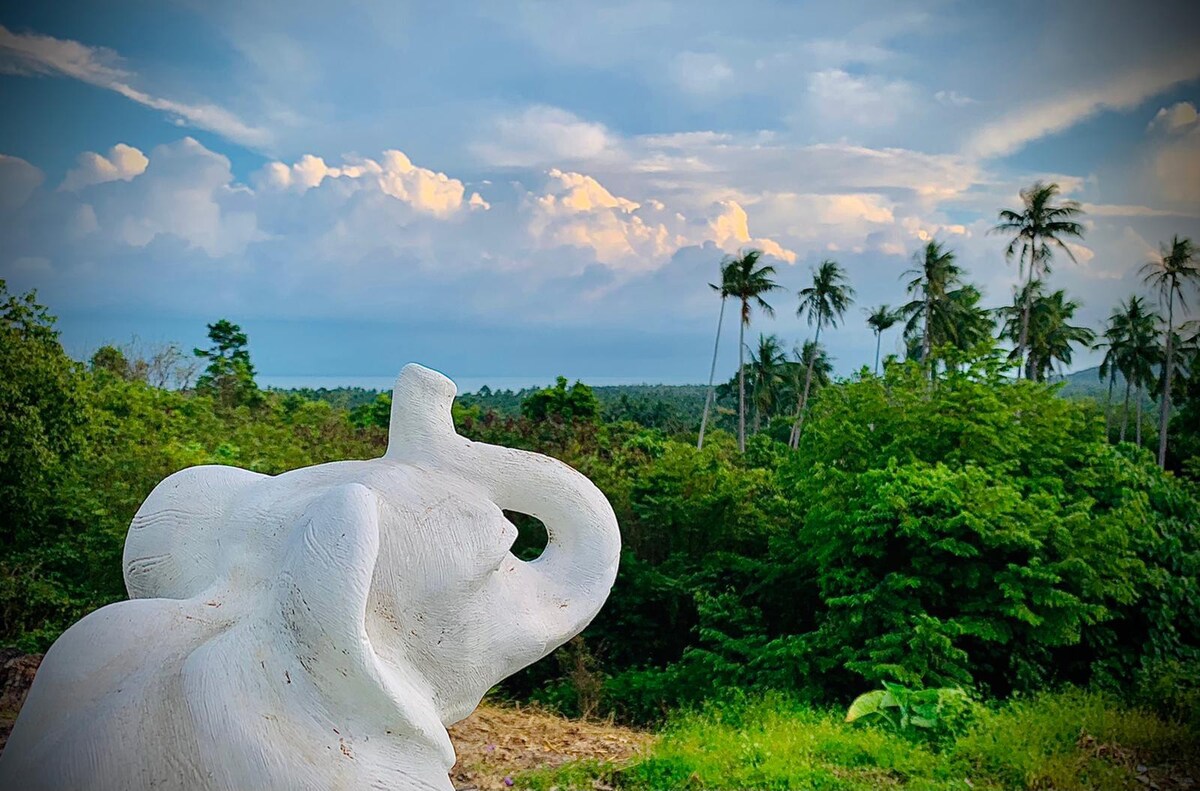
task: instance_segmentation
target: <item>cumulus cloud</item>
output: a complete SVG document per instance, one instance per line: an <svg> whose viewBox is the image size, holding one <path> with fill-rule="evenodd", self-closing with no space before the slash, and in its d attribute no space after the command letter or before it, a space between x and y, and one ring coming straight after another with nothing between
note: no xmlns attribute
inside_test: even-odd
<svg viewBox="0 0 1200 791"><path fill-rule="evenodd" d="M141 105L164 112L182 123L219 134L229 139L250 146L261 147L270 144L271 136L267 130L249 125L226 109L210 103L188 103L150 94L131 85L136 75L124 68L120 56L109 48L88 46L76 41L31 33L16 34L0 24L0 73L67 77L114 92Z"/></svg>
<svg viewBox="0 0 1200 791"><path fill-rule="evenodd" d="M642 203L614 195L591 176L554 169L549 172L546 193L532 197L528 204L530 211L528 226L531 237L541 246L570 246L589 249L601 262L619 269L648 271L662 266L670 256L684 246L712 242L721 249L731 253L743 248L754 247L792 264L797 256L772 239L751 237L747 212L734 200L719 201L690 220L682 213L670 210L660 201L651 199Z"/></svg>
<svg viewBox="0 0 1200 791"><path fill-rule="evenodd" d="M1175 134L1193 128L1197 125L1198 115L1196 108L1191 102L1179 102L1167 107L1161 108L1152 119L1146 128L1151 131L1159 131L1168 134Z"/></svg>
<svg viewBox="0 0 1200 791"><path fill-rule="evenodd" d="M614 147L612 136L603 124L587 121L563 109L542 105L534 105L514 114L503 115L493 120L486 138L473 143L470 148L480 160L490 165L500 167L523 167L543 165L560 166L569 162L595 159L611 152Z"/></svg>
<svg viewBox="0 0 1200 791"><path fill-rule="evenodd" d="M33 193L44 181L44 175L42 171L21 158L0 154L0 210L13 210L23 206Z"/></svg>
<svg viewBox="0 0 1200 791"><path fill-rule="evenodd" d="M267 163L255 176L254 180L261 188L302 192L319 187L327 179L345 179L370 185L382 193L405 203L418 211L442 217L454 214L463 206L464 186L462 182L443 173L415 166L403 152L394 149L384 151L380 161L367 158L349 159L340 166L328 166L322 157L306 154L290 166L280 162ZM471 199L473 208L487 208L486 202L476 194Z"/></svg>
<svg viewBox="0 0 1200 791"><path fill-rule="evenodd" d="M128 184L106 191L94 190L88 195L93 217L80 220L86 225L94 224L98 232L131 247L143 248L162 237L173 237L189 248L197 249L214 258L240 253L252 242L262 238L254 213L248 205L249 191L234 184L228 159L207 149L189 136L175 143L155 147L148 156L149 162L142 174Z"/></svg>
<svg viewBox="0 0 1200 791"><path fill-rule="evenodd" d="M149 162L148 158L137 148L123 144L117 144L110 149L107 156L92 152L85 152L79 155L76 167L68 172L59 188L60 190L75 191L91 185L118 180L129 181L144 172Z"/></svg>

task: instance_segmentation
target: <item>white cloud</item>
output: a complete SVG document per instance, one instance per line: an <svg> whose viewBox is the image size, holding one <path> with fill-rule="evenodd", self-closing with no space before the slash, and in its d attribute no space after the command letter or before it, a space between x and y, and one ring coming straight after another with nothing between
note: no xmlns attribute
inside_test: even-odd
<svg viewBox="0 0 1200 791"><path fill-rule="evenodd" d="M1082 203L1081 207L1086 215L1097 217L1166 217L1181 216L1181 212L1174 210L1154 208L1138 205L1104 204Z"/></svg>
<svg viewBox="0 0 1200 791"><path fill-rule="evenodd" d="M1179 102L1167 107L1161 108L1149 123L1147 129L1151 131L1159 131L1169 134L1175 134L1196 126L1199 117L1195 106L1190 102Z"/></svg>
<svg viewBox="0 0 1200 791"><path fill-rule="evenodd" d="M122 67L120 57L111 49L87 46L76 41L35 34L16 34L0 24L0 73L67 77L114 92L136 103L164 112L187 125L214 132L236 142L251 146L261 147L270 144L271 136L267 130L251 126L226 109L210 103L187 103L152 95L132 86L131 82L136 75Z"/></svg>
<svg viewBox="0 0 1200 791"><path fill-rule="evenodd" d="M614 143L610 134L603 124L586 121L563 109L535 104L516 114L500 116L494 120L486 137L471 144L471 150L483 162L496 167L558 166L581 160L593 160L612 151Z"/></svg>
<svg viewBox="0 0 1200 791"><path fill-rule="evenodd" d="M679 52L672 60L670 70L673 81L685 92L699 96L709 96L722 92L734 82L734 71L723 57L714 53L703 53L688 51Z"/></svg>
<svg viewBox="0 0 1200 791"><path fill-rule="evenodd" d="M23 206L33 193L44 181L44 175L42 171L21 158L0 154L0 210L13 210Z"/></svg>
<svg viewBox="0 0 1200 791"><path fill-rule="evenodd" d="M158 146L151 151L145 172L121 189L92 192L89 196L98 230L131 247L145 247L161 237L176 237L188 247L201 250L210 257L217 258L243 252L250 243L263 238L254 214L246 204L249 191L234 185L229 160L209 150L189 136L175 143Z"/></svg>
<svg viewBox="0 0 1200 791"><path fill-rule="evenodd" d="M1200 50L1190 48L1182 54L1174 56L1153 65L1136 67L1122 75L1096 87L1074 91L1016 109L978 129L967 142L965 150L970 156L995 157L1012 153L1032 141L1067 129L1104 110L1127 110L1135 107L1145 100L1178 84L1200 76Z"/></svg>
<svg viewBox="0 0 1200 791"><path fill-rule="evenodd" d="M452 215L463 206L464 186L462 182L443 173L415 166L403 152L394 149L384 151L380 161L367 158L349 159L340 167L330 167L322 157L306 154L290 167L282 162L267 163L255 176L254 180L261 188L302 192L319 187L327 179L345 179L371 185L382 193L405 203L418 211L441 217ZM476 194L472 198L472 206L486 209L486 202Z"/></svg>
<svg viewBox="0 0 1200 791"><path fill-rule="evenodd" d="M840 69L827 69L808 75L808 90L817 112L826 119L837 121L848 121L859 126L872 127L893 125L904 111L912 106L914 99L914 90L908 82L875 76L854 75Z"/></svg>
<svg viewBox="0 0 1200 791"><path fill-rule="evenodd" d="M747 212L734 200L716 202L690 221L679 211L670 211L663 202L651 199L640 202L614 195L594 178L579 173L550 170L546 194L530 197L528 226L530 236L540 248L570 246L590 250L599 261L618 269L640 271L655 270L682 247L710 242L729 253L752 246L791 264L797 256L772 239L751 237Z"/></svg>
<svg viewBox="0 0 1200 791"><path fill-rule="evenodd" d="M964 107L978 103L975 99L952 90L940 90L934 93L935 100L942 104L954 107Z"/></svg>
<svg viewBox="0 0 1200 791"><path fill-rule="evenodd" d="M1200 127L1193 126L1191 132L1168 140L1154 153L1153 170L1162 198L1173 204L1189 207L1191 214L1200 209Z"/></svg>
<svg viewBox="0 0 1200 791"><path fill-rule="evenodd" d="M710 215L706 223L712 239L718 247L730 253L749 248L757 248L770 255L792 264L796 263L797 257L795 252L787 249L771 239L752 237L749 230L748 216L744 208L735 201L727 200L716 204L716 214Z"/></svg>
<svg viewBox="0 0 1200 791"><path fill-rule="evenodd" d="M70 191L75 191L88 186L116 180L129 181L144 172L150 160L138 149L124 144L117 144L110 149L107 156L92 152L85 152L79 155L77 167L68 172L59 189Z"/></svg>

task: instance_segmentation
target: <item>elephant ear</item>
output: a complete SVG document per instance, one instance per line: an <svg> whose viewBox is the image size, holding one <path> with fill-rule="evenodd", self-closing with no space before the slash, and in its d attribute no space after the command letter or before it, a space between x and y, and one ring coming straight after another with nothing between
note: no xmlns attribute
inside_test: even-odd
<svg viewBox="0 0 1200 791"><path fill-rule="evenodd" d="M124 548L123 561L124 579L130 598L161 598L188 599L198 594L214 583L219 543L231 504L250 485L269 476L229 466L197 466L180 471L166 478L151 492L132 520Z"/></svg>
<svg viewBox="0 0 1200 791"><path fill-rule="evenodd" d="M283 628L289 632L300 654L311 658L317 667L329 658L340 664L370 653L365 621L370 589L380 545L379 506L373 491L356 482L334 487L309 504L287 540L281 573L275 584L275 607Z"/></svg>

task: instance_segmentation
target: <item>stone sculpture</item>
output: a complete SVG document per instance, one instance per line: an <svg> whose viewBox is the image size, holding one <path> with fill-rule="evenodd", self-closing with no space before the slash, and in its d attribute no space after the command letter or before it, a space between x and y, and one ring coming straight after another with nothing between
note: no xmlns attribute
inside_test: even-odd
<svg viewBox="0 0 1200 791"><path fill-rule="evenodd" d="M585 476L543 455L468 441L454 432L450 408L456 389L452 381L429 369L408 364L395 382L388 450L381 459L323 464L272 476L217 465L185 469L159 484L133 518L124 551L124 573L131 600L104 607L76 623L49 649L0 763L0 789L448 789L454 754L445 727L469 715L489 687L579 633L601 608L615 578L621 541L609 502ZM517 533L500 509L529 513L545 522L550 542L539 559L523 563L509 552Z"/></svg>

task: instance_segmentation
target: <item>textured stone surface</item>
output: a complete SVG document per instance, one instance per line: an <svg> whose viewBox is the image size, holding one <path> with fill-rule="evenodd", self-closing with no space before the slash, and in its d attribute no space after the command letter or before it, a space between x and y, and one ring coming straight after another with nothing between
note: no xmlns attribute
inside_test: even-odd
<svg viewBox="0 0 1200 791"><path fill-rule="evenodd" d="M192 467L163 480L135 515L124 550L125 578L132 600L100 609L70 628L48 652L0 762L0 788L187 789L448 788L454 753L444 728L468 715L489 687L578 633L599 610L615 578L620 542L613 510L592 483L565 465L542 455L471 442L455 434L449 413L455 385L438 373L410 364L396 381L388 451L381 459L323 464L271 477L229 467ZM520 562L509 551L517 532L501 509L531 514L546 523L550 543L537 561Z"/></svg>

